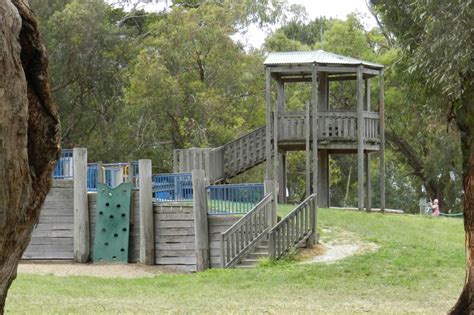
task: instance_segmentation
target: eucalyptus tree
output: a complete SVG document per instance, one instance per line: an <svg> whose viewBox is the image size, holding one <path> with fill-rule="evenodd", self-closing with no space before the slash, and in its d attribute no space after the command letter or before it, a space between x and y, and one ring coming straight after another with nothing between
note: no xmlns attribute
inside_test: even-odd
<svg viewBox="0 0 474 315"><path fill-rule="evenodd" d="M57 158L59 147L59 124L57 110L52 101L49 83L45 50L38 32L35 17L25 0L0 0L0 50L2 54L0 61L0 140L0 314L3 314L8 290L17 273L17 266L30 240L33 227L38 221L41 207L51 185L52 162Z"/></svg>
<svg viewBox="0 0 474 315"><path fill-rule="evenodd" d="M459 130L461 143L464 198L464 226L466 234L466 248L467 262L465 286L455 306L451 311L452 314L469 314L474 313L474 103L474 63L472 52L472 48L474 29L474 9L472 0L456 0L448 1L436 0L430 1L412 0L401 3L395 0L379 1L372 0L376 10L381 14L383 23L395 36L400 44L404 54L410 57L410 72L419 74L423 79L426 86L437 89L438 93L444 97L446 101L439 105L444 109L447 119L454 119Z"/></svg>

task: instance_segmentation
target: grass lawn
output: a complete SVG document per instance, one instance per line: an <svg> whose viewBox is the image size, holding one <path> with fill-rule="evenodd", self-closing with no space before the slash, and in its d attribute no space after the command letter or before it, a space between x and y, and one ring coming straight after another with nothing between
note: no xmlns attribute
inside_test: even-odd
<svg viewBox="0 0 474 315"><path fill-rule="evenodd" d="M284 261L273 264L265 264L253 270L211 270L197 274L166 274L152 278L130 279L109 279L89 277L63 277L20 274L9 292L6 309L7 313L161 313L165 312L188 313L315 313L332 314L369 312L379 314L406 313L445 314L455 302L463 284L464 276L464 235L461 219L421 217L412 215L384 215L325 209L320 209L318 215L318 225L324 239L335 237L342 231L353 232L360 239L378 244L380 248L375 252L354 256L332 264L299 265L294 262ZM282 214L291 208L283 205L280 210Z"/></svg>

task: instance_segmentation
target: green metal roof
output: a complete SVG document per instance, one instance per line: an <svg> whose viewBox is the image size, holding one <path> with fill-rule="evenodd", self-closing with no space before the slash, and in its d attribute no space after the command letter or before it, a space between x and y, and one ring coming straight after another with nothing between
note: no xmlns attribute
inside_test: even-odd
<svg viewBox="0 0 474 315"><path fill-rule="evenodd" d="M327 65L362 65L379 69L383 68L383 65L378 64L357 59L336 54L322 50L318 50L314 51L301 51L279 52L270 52L263 64L267 66L286 65L322 64Z"/></svg>

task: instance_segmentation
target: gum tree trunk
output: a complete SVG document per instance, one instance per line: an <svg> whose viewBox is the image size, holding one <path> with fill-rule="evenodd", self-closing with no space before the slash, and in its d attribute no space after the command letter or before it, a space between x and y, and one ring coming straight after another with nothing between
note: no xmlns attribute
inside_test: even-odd
<svg viewBox="0 0 474 315"><path fill-rule="evenodd" d="M38 221L40 210L51 184L52 161L57 160L59 149L59 122L56 108L52 103L47 70L47 58L37 30L36 21L25 0L0 0L0 204L0 314L3 314L8 289L16 276L17 266L30 240L33 227Z"/></svg>
<svg viewBox="0 0 474 315"><path fill-rule="evenodd" d="M464 79L464 90L461 107L456 116L456 120L461 133L461 140L463 159L463 174L464 202L464 222L466 249L466 258L467 262L465 284L460 296L456 304L449 314L474 314L474 103L474 76L472 72L468 72Z"/></svg>

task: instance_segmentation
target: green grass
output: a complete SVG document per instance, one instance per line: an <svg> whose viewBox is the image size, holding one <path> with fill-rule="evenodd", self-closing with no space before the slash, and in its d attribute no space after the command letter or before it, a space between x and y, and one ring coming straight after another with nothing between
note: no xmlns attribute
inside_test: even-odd
<svg viewBox="0 0 474 315"><path fill-rule="evenodd" d="M453 305L462 287L464 278L464 238L462 221L458 219L421 217L408 215L386 215L324 209L319 209L318 223L323 239L335 237L344 230L356 234L359 239L376 243L380 246L378 251L348 258L332 264L299 265L288 261L265 265L252 270L211 270L197 274L166 274L153 278L131 279L107 279L88 277L66 277L30 275L20 274L10 290L6 310L10 313L158 313L168 312L185 313L318 313L331 314L368 312L377 314L410 313L443 314ZM282 215L292 208L284 205L280 210Z"/></svg>

